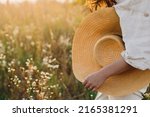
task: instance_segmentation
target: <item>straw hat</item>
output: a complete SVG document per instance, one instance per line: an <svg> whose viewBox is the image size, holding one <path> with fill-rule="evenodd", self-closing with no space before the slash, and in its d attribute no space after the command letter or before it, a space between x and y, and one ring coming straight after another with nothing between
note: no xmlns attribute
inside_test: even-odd
<svg viewBox="0 0 150 117"><path fill-rule="evenodd" d="M115 8L104 8L89 15L84 19L75 33L74 40L73 38L72 57L73 71L76 77L79 81L83 82L84 78L90 74L101 69L103 67L115 61L121 57L120 53L124 50L124 45L121 38L121 29L119 23L119 19L114 9ZM150 80L150 71L147 70L145 71L135 69L122 73L122 74L111 77L106 80L103 85L100 86L99 91L108 95L117 96L121 96L126 95L138 90L139 89L144 87L144 86L149 84Z"/></svg>

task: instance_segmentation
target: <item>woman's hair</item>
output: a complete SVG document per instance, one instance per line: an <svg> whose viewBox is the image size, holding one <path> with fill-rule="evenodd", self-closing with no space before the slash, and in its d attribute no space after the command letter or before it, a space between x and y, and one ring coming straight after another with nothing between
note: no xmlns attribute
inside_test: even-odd
<svg viewBox="0 0 150 117"><path fill-rule="evenodd" d="M98 7L111 7L116 4L117 4L116 0L86 0L86 4L88 7L89 9L90 7L91 12L97 10Z"/></svg>
<svg viewBox="0 0 150 117"><path fill-rule="evenodd" d="M112 7L113 5L117 4L116 0L104 0L106 3L108 7ZM101 0L96 0L99 1L103 1Z"/></svg>

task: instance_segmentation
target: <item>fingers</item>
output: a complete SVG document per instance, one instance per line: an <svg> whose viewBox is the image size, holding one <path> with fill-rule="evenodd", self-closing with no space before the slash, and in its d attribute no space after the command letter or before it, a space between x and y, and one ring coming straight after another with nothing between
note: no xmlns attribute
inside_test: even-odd
<svg viewBox="0 0 150 117"><path fill-rule="evenodd" d="M98 90L99 86L95 86L88 82L88 80L85 80L83 84L86 88L95 92Z"/></svg>
<svg viewBox="0 0 150 117"><path fill-rule="evenodd" d="M84 87L88 82L88 80L85 80L83 83Z"/></svg>
<svg viewBox="0 0 150 117"><path fill-rule="evenodd" d="M89 89L91 86L91 84L90 83L86 83L84 86Z"/></svg>
<svg viewBox="0 0 150 117"><path fill-rule="evenodd" d="M93 88L91 83L88 82L88 80L85 80L83 83L83 84L86 88L91 89Z"/></svg>
<svg viewBox="0 0 150 117"><path fill-rule="evenodd" d="M93 88L92 91L96 92L99 88L98 86L97 86Z"/></svg>

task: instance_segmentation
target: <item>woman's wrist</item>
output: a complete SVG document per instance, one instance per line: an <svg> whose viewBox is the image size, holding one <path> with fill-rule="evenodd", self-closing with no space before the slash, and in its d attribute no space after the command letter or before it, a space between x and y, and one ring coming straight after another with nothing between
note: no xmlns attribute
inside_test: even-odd
<svg viewBox="0 0 150 117"><path fill-rule="evenodd" d="M108 71L107 72L105 68L102 68L102 69L98 71L98 73L101 79L102 78L104 80L105 80L111 76L111 75Z"/></svg>

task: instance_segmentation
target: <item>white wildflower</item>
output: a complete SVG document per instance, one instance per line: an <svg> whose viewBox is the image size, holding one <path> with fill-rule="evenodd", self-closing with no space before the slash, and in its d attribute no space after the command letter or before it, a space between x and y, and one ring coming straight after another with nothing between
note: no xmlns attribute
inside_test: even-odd
<svg viewBox="0 0 150 117"><path fill-rule="evenodd" d="M20 27L16 26L13 31L13 35L16 36L17 36L19 32L19 28Z"/></svg>

